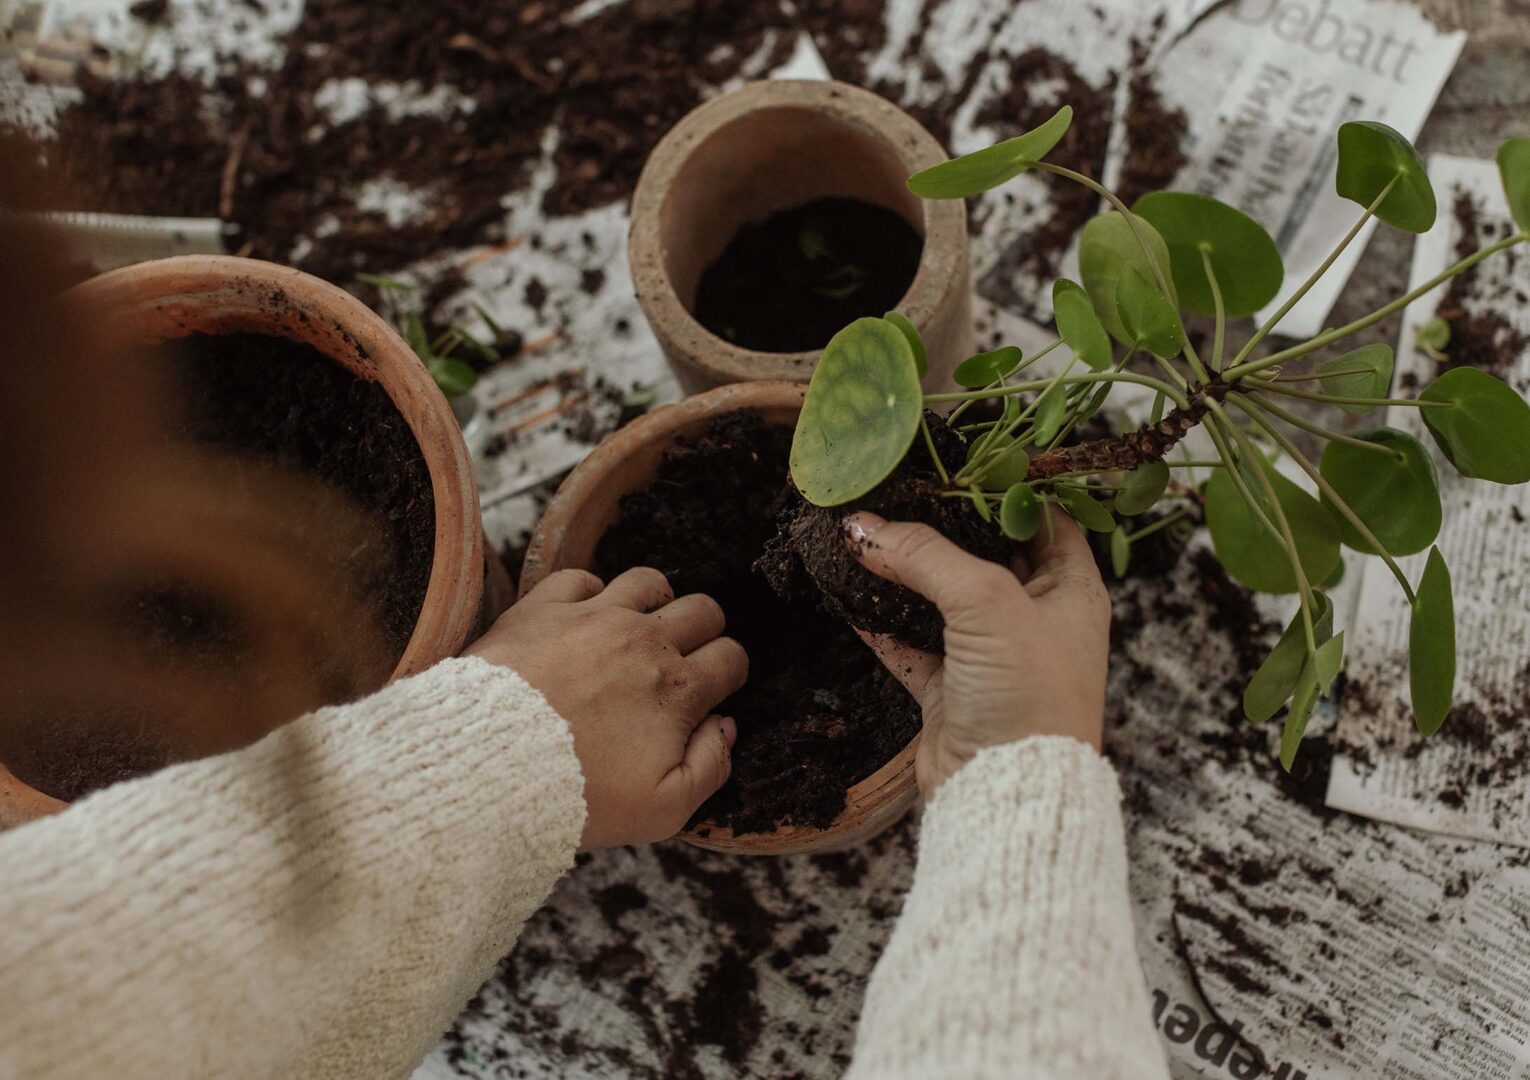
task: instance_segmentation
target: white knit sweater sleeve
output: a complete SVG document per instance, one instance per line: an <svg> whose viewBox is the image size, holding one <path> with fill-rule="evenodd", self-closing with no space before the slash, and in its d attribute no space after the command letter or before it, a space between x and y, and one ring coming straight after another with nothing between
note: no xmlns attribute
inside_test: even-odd
<svg viewBox="0 0 1530 1080"><path fill-rule="evenodd" d="M1167 1076L1165 1060L1153 1027L1128 903L1124 835L1115 772L1096 752L1076 740L1048 736L981 751L938 789L923 818L915 878L896 928L869 984L849 1078L990 1078L1006 1080L1149 1080Z"/></svg>
<svg viewBox="0 0 1530 1080"><path fill-rule="evenodd" d="M181 1078L379 1078L407 1076L512 944L522 924L572 862L584 821L583 783L568 727L539 693L512 672L475 659L450 660L353 705L321 710L238 752L178 766L95 794L59 815L0 834L0 1078Z"/></svg>

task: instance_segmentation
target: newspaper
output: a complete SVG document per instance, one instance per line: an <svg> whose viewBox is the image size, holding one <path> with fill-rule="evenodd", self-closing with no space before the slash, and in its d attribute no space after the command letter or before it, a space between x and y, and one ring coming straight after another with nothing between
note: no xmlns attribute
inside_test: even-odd
<svg viewBox="0 0 1530 1080"><path fill-rule="evenodd" d="M1360 618L1351 633L1350 683L1359 691L1346 694L1343 733L1356 750L1339 761L1327 796L1330 806L1430 831L1530 846L1530 598L1530 489L1462 479L1436 452L1445 524L1438 542L1452 573L1457 621L1456 707L1439 734L1425 741L1412 734L1405 663L1409 608L1386 568L1372 559L1364 569ZM1430 173L1441 204L1441 221L1416 243L1411 275L1415 287L1458 259L1465 227L1473 226L1464 242L1479 245L1509 234L1511 227L1495 163L1439 155L1430 160ZM1519 249L1479 265L1468 290L1463 309L1480 326L1497 327L1497 340L1516 339L1520 351L1499 374L1523 393L1530 393L1530 263ZM1415 302L1405 313L1396 378L1407 388L1432 382L1441 366L1416 344L1417 326L1435 317L1444 286ZM1392 408L1385 422L1433 445L1415 409ZM1417 581L1424 555L1401 560L1403 571Z"/></svg>
<svg viewBox="0 0 1530 1080"><path fill-rule="evenodd" d="M1188 119L1187 160L1172 185L1177 189L1211 194L1245 211L1271 231L1287 268L1285 286L1261 317L1276 309L1313 272L1358 217L1359 209L1335 193L1336 131L1346 120L1365 119L1386 123L1410 139L1416 138L1464 44L1465 32L1441 33L1410 3L1399 0L1235 0L1212 9L1207 0L1187 0L1179 21L1194 26L1154 56L1156 86L1167 104L1183 110ZM1298 337L1317 334L1363 251L1374 221L1282 322L1282 331ZM1125 110L1119 110L1106 174L1107 184L1117 182L1126 153Z"/></svg>

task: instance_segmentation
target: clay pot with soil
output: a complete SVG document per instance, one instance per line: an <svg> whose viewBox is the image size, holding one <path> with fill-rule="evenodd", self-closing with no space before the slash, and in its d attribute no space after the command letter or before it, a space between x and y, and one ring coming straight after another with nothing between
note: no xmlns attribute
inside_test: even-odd
<svg viewBox="0 0 1530 1080"><path fill-rule="evenodd" d="M759 380L720 387L639 418L601 443L571 474L547 509L530 542L519 587L523 595L556 569L585 567L606 578L635 565L653 565L667 574L677 595L704 591L719 601L728 617L728 633L742 642L752 658L749 683L718 709L739 722L732 777L682 835L698 847L748 854L782 854L835 849L863 841L896 821L915 800L914 760L921 720L918 706L844 622L822 611L812 596L779 597L758 564L777 531L777 518L790 493L787 478L790 438L804 395L800 384Z"/></svg>
<svg viewBox="0 0 1530 1080"><path fill-rule="evenodd" d="M923 202L908 191L906 178L947 159L937 141L913 118L874 93L838 82L774 80L752 84L696 108L669 132L650 155L633 196L629 256L637 297L670 363L687 391L752 379L809 380L820 353L836 331L856 318L898 309L916 326L930 351L926 389L947 388L955 365L972 352L971 293L965 209L961 204Z"/></svg>
<svg viewBox="0 0 1530 1080"><path fill-rule="evenodd" d="M73 592L86 597L101 632L91 651L93 675L65 680L41 671L27 694L28 715L0 732L0 828L57 810L89 791L168 764L245 745L305 710L358 697L457 653L509 600L509 579L485 546L474 477L453 411L418 358L382 319L346 292L301 272L249 259L195 256L142 264L105 274L76 287L71 298L122 340L125 361L151 367L164 415L160 449L114 481L125 494L101 509L91 538L59 537L59 545L79 547Z"/></svg>

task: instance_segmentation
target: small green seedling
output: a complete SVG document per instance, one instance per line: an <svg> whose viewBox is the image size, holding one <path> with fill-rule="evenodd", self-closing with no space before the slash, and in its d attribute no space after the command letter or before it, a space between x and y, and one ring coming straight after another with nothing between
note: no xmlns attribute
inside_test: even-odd
<svg viewBox="0 0 1530 1080"><path fill-rule="evenodd" d="M1530 139L1509 140L1497 157L1518 232L1483 248L1412 291L1347 324L1273 351L1259 347L1373 217L1416 234L1434 225L1437 199L1412 144L1386 125L1352 121L1339 129L1336 188L1364 210L1327 259L1236 351L1226 346L1229 320L1252 315L1273 301L1285 281L1281 255L1264 228L1241 212L1208 196L1177 192L1146 193L1130 207L1090 177L1044 160L1072 122L1067 107L1035 130L911 177L908 188L924 198L967 198L1031 170L1061 176L1093 190L1111 208L1085 225L1080 237L1080 282L1061 280L1052 289L1057 339L1028 356L1011 346L971 356L954 370L959 392L922 394L925 349L912 323L899 313L854 321L831 340L814 372L794 437L790 470L801 493L817 506L840 506L867 494L887 479L919 439L933 456L945 490L1016 541L1030 539L1059 511L1100 535L1117 574L1127 572L1133 544L1164 530L1189 531L1192 504L1201 503L1215 552L1233 577L1254 590L1297 595L1300 610L1245 692L1245 711L1253 722L1269 721L1286 708L1279 758L1289 770L1316 702L1328 693L1343 664L1343 634L1334 634L1332 605L1325 593L1344 574L1343 547L1383 559L1411 606L1410 686L1417 729L1427 736L1440 728L1451 706L1455 677L1454 615L1449 570L1434 543L1442 527L1442 506L1432 457L1416 438L1387 426L1346 434L1295 414L1281 402L1296 399L1359 414L1384 406L1416 408L1443 456L1460 474L1506 485L1530 482L1530 405L1506 383L1473 367L1449 369L1416 397L1388 397L1395 358L1387 345L1333 349L1486 258L1530 240ZM1082 441L1069 438L1123 382L1155 391L1151 420L1134 431ZM925 405L954 404L947 421L969 438L964 462L941 462L924 419ZM1212 461L1170 457L1180 440L1203 425L1216 451ZM1074 357L1053 377L1026 378L1025 369L1065 343ZM1213 338L1204 356L1186 334L1182 312L1212 319ZM983 398L1003 401L999 418L962 424L967 408ZM1436 352L1448 342L1448 327L1428 323L1418 332L1422 348ZM1290 428L1317 436L1327 444L1316 464L1297 446ZM1395 560L1428 550L1426 569L1415 586ZM1173 469L1213 469L1199 491L1173 481ZM1310 482L1311 490L1272 467L1272 455L1285 455ZM1181 504L1140 523L1130 523L1168 498ZM1290 365L1319 351L1331 354L1301 372Z"/></svg>
<svg viewBox="0 0 1530 1080"><path fill-rule="evenodd" d="M476 354L483 363L495 363L504 358L496 344L505 338L504 331L482 306L477 306L477 312L488 334L487 340L478 337L461 325L451 324L431 338L418 312L404 310L398 299L417 290L415 284L395 278L359 272L357 280L378 289L384 299L384 307L396 328L427 369L443 394L450 399L466 394L476 385L478 374L475 368L460 358L464 351Z"/></svg>

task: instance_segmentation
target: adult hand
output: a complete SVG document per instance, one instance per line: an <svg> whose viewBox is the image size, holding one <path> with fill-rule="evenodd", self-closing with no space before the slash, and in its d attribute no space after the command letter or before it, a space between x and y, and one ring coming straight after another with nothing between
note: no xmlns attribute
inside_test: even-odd
<svg viewBox="0 0 1530 1080"><path fill-rule="evenodd" d="M1051 539L1042 530L1012 570L969 554L927 525L886 521L874 515L859 512L846 521L847 541L864 566L880 576L918 592L937 606L945 620L945 659L905 646L884 635L861 634L923 707L924 731L916 762L917 781L926 798L980 749L1036 735L1069 735L1098 749L1101 743L1111 605L1087 543L1077 526L1064 515L1054 513Z"/></svg>
<svg viewBox="0 0 1530 1080"><path fill-rule="evenodd" d="M724 614L715 601L699 593L676 599L662 572L635 567L604 585L593 573L566 569L550 575L501 617L467 653L510 668L539 690L570 726L584 777L588 814L580 846L584 849L656 841L675 835L704 800L727 780L736 730L733 720L713 714L715 707L744 684L748 669L747 656L739 642L723 636Z"/></svg>

